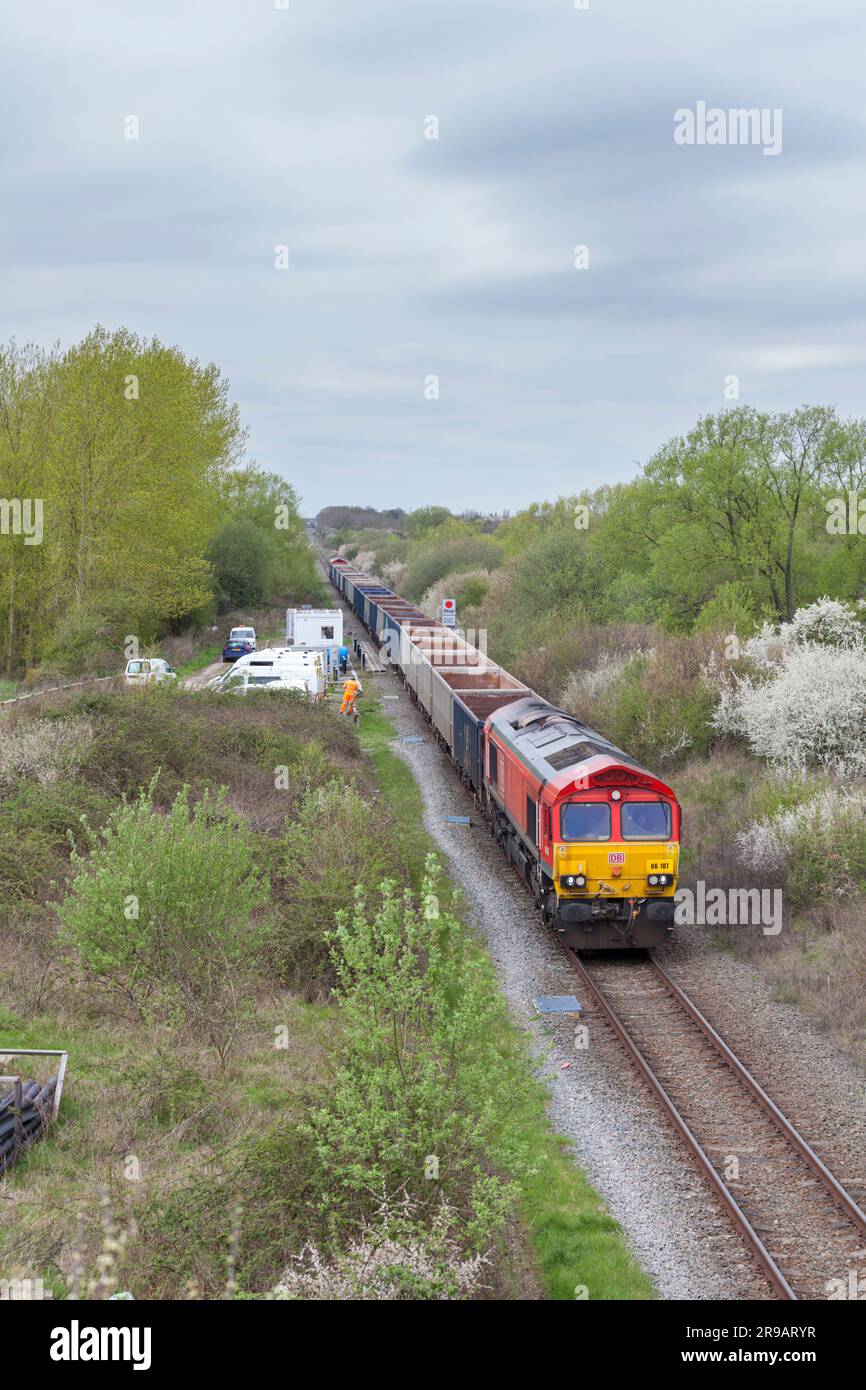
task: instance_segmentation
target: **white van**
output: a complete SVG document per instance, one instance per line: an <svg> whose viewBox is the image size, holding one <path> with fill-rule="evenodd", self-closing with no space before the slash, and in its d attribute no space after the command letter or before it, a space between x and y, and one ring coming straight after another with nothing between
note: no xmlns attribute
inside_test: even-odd
<svg viewBox="0 0 866 1390"><path fill-rule="evenodd" d="M133 685L146 684L152 681L159 682L177 679L176 673L164 659L158 658L140 658L129 660L125 669L124 680L127 685Z"/></svg>

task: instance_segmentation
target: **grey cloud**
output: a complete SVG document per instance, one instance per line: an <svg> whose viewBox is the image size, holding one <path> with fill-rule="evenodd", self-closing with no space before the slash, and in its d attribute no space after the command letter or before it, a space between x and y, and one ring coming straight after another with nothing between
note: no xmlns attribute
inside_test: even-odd
<svg viewBox="0 0 866 1390"><path fill-rule="evenodd" d="M412 506L431 499L494 509L621 477L700 412L723 407L723 374L741 372L743 399L774 407L815 399L864 413L858 345L866 325L866 271L858 251L866 209L859 164L863 135L857 1L731 0L725 7L687 6L680 0L593 0L586 14L556 0L439 0L431 7L394 0L294 0L284 14L264 0L45 1L8 10L0 66L0 296L3 337L74 340L97 320L159 335L223 367L250 428L252 453L296 482L309 509L343 499ZM679 148L672 143L673 111L701 99L723 106L782 106L785 151L774 161L753 148ZM142 140L124 142L121 123L129 112L141 116ZM591 270L572 269L575 243L590 244ZM273 270L275 244L290 245L291 271ZM440 375L441 400L424 402L423 377ZM422 138L425 115L441 118L439 142Z"/></svg>

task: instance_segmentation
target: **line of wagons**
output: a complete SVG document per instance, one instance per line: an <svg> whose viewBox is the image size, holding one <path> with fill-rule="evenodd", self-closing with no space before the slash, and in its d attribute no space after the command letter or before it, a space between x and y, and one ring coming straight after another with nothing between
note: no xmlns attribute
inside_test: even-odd
<svg viewBox="0 0 866 1390"><path fill-rule="evenodd" d="M679 855L680 808L674 793L666 784L580 720L550 704L456 633L337 556L329 562L329 579L399 671L491 823L493 834L535 895L544 920L577 950L658 945L672 928Z"/></svg>
<svg viewBox="0 0 866 1390"><path fill-rule="evenodd" d="M486 720L495 709L533 693L525 685L470 645L467 641L385 587L379 585L338 556L329 562L329 577L364 626L387 649L387 653L402 672L407 684L432 722L433 727L455 761L462 777L477 793L483 786L483 733Z"/></svg>

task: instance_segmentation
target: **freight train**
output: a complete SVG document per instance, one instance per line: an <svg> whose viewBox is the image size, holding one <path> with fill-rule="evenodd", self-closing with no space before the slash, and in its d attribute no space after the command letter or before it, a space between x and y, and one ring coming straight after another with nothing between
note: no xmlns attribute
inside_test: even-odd
<svg viewBox="0 0 866 1390"><path fill-rule="evenodd" d="M328 577L394 666L487 817L493 835L533 893L544 920L568 945L580 951L654 947L673 929L682 812L672 789L593 729L542 698L451 629L440 624L339 556L329 561Z"/></svg>

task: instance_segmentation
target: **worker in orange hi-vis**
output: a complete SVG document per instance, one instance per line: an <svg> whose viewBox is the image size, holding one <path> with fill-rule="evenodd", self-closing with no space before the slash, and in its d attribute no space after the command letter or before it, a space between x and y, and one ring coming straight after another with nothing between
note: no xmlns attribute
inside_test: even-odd
<svg viewBox="0 0 866 1390"><path fill-rule="evenodd" d="M343 683L343 698L339 713L351 715L355 713L355 704L358 693L360 689L360 684L354 677L350 677Z"/></svg>

